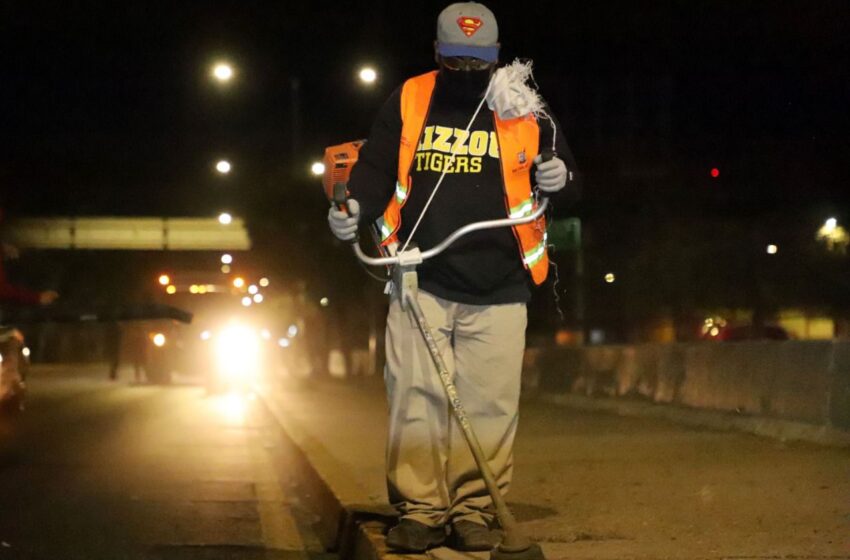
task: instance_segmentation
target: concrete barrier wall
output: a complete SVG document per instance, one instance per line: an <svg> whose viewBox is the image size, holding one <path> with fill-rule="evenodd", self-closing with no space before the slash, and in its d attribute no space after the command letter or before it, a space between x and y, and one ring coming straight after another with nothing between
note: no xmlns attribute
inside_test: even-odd
<svg viewBox="0 0 850 560"><path fill-rule="evenodd" d="M631 397L701 409L708 409L850 428L850 343L825 341L755 341L731 343L619 345L564 348L530 348L526 355L524 377L526 387L549 392L569 392L592 396Z"/></svg>

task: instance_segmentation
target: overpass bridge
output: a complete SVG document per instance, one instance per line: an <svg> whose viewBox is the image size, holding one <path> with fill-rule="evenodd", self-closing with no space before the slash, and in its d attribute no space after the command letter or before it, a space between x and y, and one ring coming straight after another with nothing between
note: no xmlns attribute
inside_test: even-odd
<svg viewBox="0 0 850 560"><path fill-rule="evenodd" d="M74 250L143 250L182 251L205 250L250 250L251 240L243 220L235 217L228 224L222 224L215 218L177 217L114 217L92 216L79 217L22 218L10 224L9 232L11 241L20 248Z"/></svg>

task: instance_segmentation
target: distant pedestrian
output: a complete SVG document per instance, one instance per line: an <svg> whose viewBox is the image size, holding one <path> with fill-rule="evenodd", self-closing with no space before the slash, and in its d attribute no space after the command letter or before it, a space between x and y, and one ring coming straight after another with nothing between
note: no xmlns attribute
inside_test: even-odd
<svg viewBox="0 0 850 560"><path fill-rule="evenodd" d="M121 325L117 322L113 322L106 325L105 340L105 353L109 363L109 379L113 381L117 380L118 372L120 366L122 346L123 333Z"/></svg>
<svg viewBox="0 0 850 560"><path fill-rule="evenodd" d="M123 326L122 331L122 344L123 356L133 367L135 383L139 384L143 382L143 374L147 374L149 341L147 329L145 323L131 323Z"/></svg>

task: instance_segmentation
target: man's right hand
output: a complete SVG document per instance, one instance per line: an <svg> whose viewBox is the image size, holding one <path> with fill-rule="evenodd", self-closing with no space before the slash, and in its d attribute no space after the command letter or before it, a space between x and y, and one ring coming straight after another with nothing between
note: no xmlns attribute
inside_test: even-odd
<svg viewBox="0 0 850 560"><path fill-rule="evenodd" d="M48 291L43 291L39 293L39 303L42 305L49 305L53 303L57 298L58 300L59 295L56 291L50 290L46 290Z"/></svg>
<svg viewBox="0 0 850 560"><path fill-rule="evenodd" d="M328 220L331 230L335 237L342 241L350 241L356 238L360 215L359 204L355 199L349 199L346 203L348 212L340 210L334 206L331 207L328 214Z"/></svg>

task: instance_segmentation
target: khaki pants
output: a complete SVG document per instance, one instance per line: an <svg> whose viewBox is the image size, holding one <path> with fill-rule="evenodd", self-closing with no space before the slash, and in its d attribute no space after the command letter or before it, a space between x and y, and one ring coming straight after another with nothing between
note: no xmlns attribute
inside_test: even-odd
<svg viewBox="0 0 850 560"><path fill-rule="evenodd" d="M481 523L492 520L489 510L492 503L461 430L453 416L435 366L421 334L409 313L402 310L398 298L391 301L387 323L386 344L387 361L385 375L390 413L386 463L389 499L402 516L433 526L462 518ZM516 430L527 317L525 304L481 306L453 303L420 291L418 299L449 371L453 374L458 394L502 493L508 492L512 474L512 448Z"/></svg>

